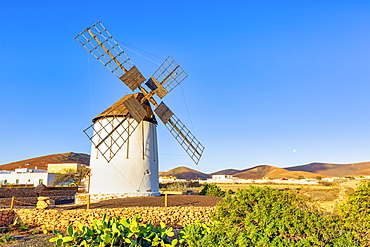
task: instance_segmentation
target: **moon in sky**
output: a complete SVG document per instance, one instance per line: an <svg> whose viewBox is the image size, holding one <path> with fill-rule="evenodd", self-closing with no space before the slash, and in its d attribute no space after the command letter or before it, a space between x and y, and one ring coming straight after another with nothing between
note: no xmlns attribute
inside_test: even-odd
<svg viewBox="0 0 370 247"><path fill-rule="evenodd" d="M295 153L296 151L296 149L294 149L291 151Z"/></svg>

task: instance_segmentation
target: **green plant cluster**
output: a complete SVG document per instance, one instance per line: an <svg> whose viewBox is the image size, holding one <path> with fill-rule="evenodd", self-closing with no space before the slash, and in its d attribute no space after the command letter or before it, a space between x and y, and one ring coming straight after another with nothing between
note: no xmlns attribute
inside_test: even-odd
<svg viewBox="0 0 370 247"><path fill-rule="evenodd" d="M78 231L71 226L68 227L67 232L68 236L64 236L55 230L53 232L58 236L49 240L51 242L56 242L56 246L94 246L98 247L111 246L163 246L167 247L174 246L178 243L177 239L170 241L168 237L174 236L172 227L168 227L162 222L159 227L155 227L152 223L146 224L140 223L140 214L131 220L125 217L121 218L119 217L115 218L111 217L107 218L104 214L101 220L92 220L92 227L90 228L81 224L78 227Z"/></svg>
<svg viewBox="0 0 370 247"><path fill-rule="evenodd" d="M17 221L17 219L13 222L14 223L10 225L10 228L17 228L21 230L25 230L29 229L29 226L25 224L22 222Z"/></svg>
<svg viewBox="0 0 370 247"><path fill-rule="evenodd" d="M281 191L265 187L252 187L238 190L235 195L228 195L218 203L216 211L212 215L213 224L198 223L186 226L181 233L186 242L187 246L339 246L370 246L370 181L358 188L341 207L340 215L329 215L319 211L306 200L299 197L291 191Z"/></svg>
<svg viewBox="0 0 370 247"><path fill-rule="evenodd" d="M369 182L363 183L357 188L355 192L349 195L346 202L340 206L339 213L340 218L343 220L343 224L350 233L363 244L368 244L365 246L370 246L370 180Z"/></svg>
<svg viewBox="0 0 370 247"><path fill-rule="evenodd" d="M171 227L167 228L162 222L158 229L151 224L139 224L140 215L131 221L125 218L108 218L104 215L102 220L93 221L93 228L80 225L78 231L68 226L68 236L64 237L58 233L58 237L49 240L56 242L58 246L187 246L191 247L216 246L244 247L251 246L370 246L370 181L360 185L355 192L348 197L346 202L341 205L338 215L326 214L316 209L309 201L299 197L291 191L282 191L265 187L257 187L251 186L247 189L240 189L233 195L227 194L223 200L218 203L215 212L210 215L213 223L207 224L200 222L187 225L180 231L177 240ZM219 192L218 187L208 186L210 193ZM172 237L171 242L168 237Z"/></svg>
<svg viewBox="0 0 370 247"><path fill-rule="evenodd" d="M211 196L224 197L225 195L225 191L222 191L220 187L215 184L205 184L205 185L202 190L201 190L199 194L202 195Z"/></svg>
<svg viewBox="0 0 370 247"><path fill-rule="evenodd" d="M6 243L11 241L15 239L9 234L5 234L5 235L0 237L0 243Z"/></svg>
<svg viewBox="0 0 370 247"><path fill-rule="evenodd" d="M18 218L16 218L14 222L7 228L1 230L0 232L6 232L15 230L20 231L24 231L30 228L29 227L29 226L24 224L24 223L18 221ZM16 239L9 233L2 236L0 236L0 243L7 243L12 241Z"/></svg>

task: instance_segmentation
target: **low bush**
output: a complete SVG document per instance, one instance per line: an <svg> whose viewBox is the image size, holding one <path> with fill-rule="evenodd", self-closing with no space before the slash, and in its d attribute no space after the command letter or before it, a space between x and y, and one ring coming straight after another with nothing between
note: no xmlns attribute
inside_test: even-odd
<svg viewBox="0 0 370 247"><path fill-rule="evenodd" d="M359 187L351 194L347 196L347 201L340 206L339 210L339 214L343 224L352 235L361 243L365 246L370 246L370 181L366 181L359 185Z"/></svg>
<svg viewBox="0 0 370 247"><path fill-rule="evenodd" d="M225 195L225 191L222 191L220 187L215 184L206 184L200 192L199 194L202 195L211 196L224 197Z"/></svg>
<svg viewBox="0 0 370 247"><path fill-rule="evenodd" d="M206 225L196 224L186 226L182 232L182 238L181 242L187 246L303 246L359 246L360 244L346 230L340 223L340 218L333 216L324 216L303 199L298 197L292 191L281 191L265 187L254 187L252 186L248 189L243 189L239 190L233 195L227 195L223 200L218 203L216 211L212 215L213 224Z"/></svg>

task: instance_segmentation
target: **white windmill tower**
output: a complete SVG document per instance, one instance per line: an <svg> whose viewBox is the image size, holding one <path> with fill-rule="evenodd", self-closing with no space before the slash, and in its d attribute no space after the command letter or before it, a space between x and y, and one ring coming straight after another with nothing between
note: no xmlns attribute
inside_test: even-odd
<svg viewBox="0 0 370 247"><path fill-rule="evenodd" d="M195 163L197 164L205 148L162 101L159 105L154 98L154 95L162 99L188 76L170 55L147 81L140 72L102 24L97 22L75 37L80 43L127 86L133 91L138 89L138 93L125 96L99 115L93 119L93 124L84 131L92 143L90 162L91 173L89 194L93 200L108 198L120 198L130 196L154 196L159 195L158 173L158 153L156 128L157 122L152 110L151 105L155 107L154 112L159 118ZM144 81L148 89L144 89Z"/></svg>

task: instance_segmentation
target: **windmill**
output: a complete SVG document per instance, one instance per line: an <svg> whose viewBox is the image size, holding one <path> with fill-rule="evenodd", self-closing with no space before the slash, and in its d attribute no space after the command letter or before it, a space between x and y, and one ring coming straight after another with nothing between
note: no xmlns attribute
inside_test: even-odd
<svg viewBox="0 0 370 247"><path fill-rule="evenodd" d="M142 74L100 21L79 34L74 38L83 46L130 89L138 92L125 96L99 115L93 119L93 124L83 131L92 143L90 163L92 174L90 181L90 194L96 194L100 199L105 196L109 198L115 197L138 196L159 195L158 189L158 153L156 127L157 123L154 114L158 117L194 162L198 164L205 148L167 106L162 102L158 104L154 97L162 99L187 77L186 73L171 56L168 56L147 81ZM155 108L153 113L151 106Z"/></svg>

